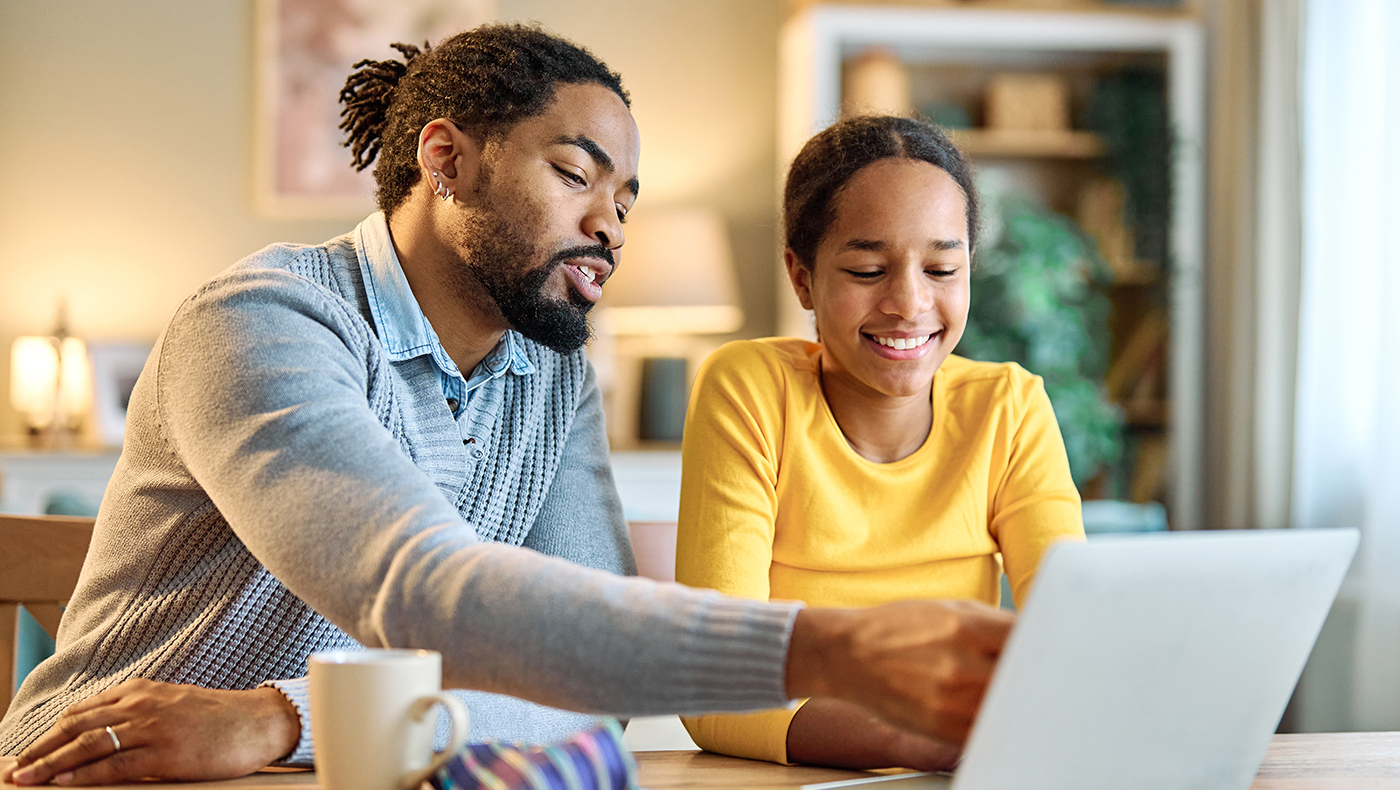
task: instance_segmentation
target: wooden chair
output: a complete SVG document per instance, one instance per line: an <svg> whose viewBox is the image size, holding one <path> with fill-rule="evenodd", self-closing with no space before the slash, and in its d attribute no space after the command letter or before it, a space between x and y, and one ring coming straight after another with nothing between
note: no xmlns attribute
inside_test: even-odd
<svg viewBox="0 0 1400 790"><path fill-rule="evenodd" d="M56 636L63 606L72 595L91 539L94 519L53 516L35 517L0 515L0 715L7 709L17 686L17 640L19 625L19 606L23 605L50 636Z"/></svg>

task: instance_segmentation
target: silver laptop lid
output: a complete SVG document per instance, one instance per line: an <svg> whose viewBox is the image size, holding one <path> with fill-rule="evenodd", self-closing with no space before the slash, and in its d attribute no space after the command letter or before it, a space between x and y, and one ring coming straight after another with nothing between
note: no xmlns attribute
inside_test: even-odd
<svg viewBox="0 0 1400 790"><path fill-rule="evenodd" d="M1272 530L1101 537L1086 543L1058 544L1049 550L997 669L953 783L954 790L1055 790L1216 788L1242 790L1250 785L1358 544L1357 530Z"/></svg>

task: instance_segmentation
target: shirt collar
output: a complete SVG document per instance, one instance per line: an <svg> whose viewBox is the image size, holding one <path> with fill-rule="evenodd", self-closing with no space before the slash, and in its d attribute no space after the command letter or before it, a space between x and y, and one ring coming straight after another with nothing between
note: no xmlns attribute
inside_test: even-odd
<svg viewBox="0 0 1400 790"><path fill-rule="evenodd" d="M508 372L520 375L527 375L535 371L535 367L524 351L523 343L519 342L519 336L513 331L507 331L502 339L478 365L467 382L466 391L470 393L487 381L498 378Z"/></svg>
<svg viewBox="0 0 1400 790"><path fill-rule="evenodd" d="M377 211L358 225L355 231L355 247L370 310L380 341L391 360L399 362L428 353L442 371L457 376L463 375L447 354L415 298L397 257L385 216ZM505 332L502 339L479 365L473 377L482 370L493 379L509 371L519 375L535 373L535 367L524 351L522 339L514 330Z"/></svg>

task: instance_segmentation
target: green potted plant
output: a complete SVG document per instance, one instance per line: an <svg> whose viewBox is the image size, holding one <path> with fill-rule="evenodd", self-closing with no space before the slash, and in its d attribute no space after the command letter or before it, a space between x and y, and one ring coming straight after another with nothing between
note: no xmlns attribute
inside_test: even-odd
<svg viewBox="0 0 1400 790"><path fill-rule="evenodd" d="M973 261L971 303L967 328L957 353L976 360L1014 361L1043 378L1064 439L1074 481L1080 488L1119 459L1122 448L1123 417L1120 409L1108 401L1102 383L1109 359L1108 298L1101 289L1113 279L1111 270L1098 255L1097 245L1085 238L1070 220L1025 197L1004 195L988 189L987 225Z"/></svg>

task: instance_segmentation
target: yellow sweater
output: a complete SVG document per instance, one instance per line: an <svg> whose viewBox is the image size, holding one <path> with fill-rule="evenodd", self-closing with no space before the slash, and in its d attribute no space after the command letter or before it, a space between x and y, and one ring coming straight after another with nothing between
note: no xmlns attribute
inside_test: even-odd
<svg viewBox="0 0 1400 790"><path fill-rule="evenodd" d="M1057 539L1083 537L1081 509L1054 414L1040 378L1011 363L980 363L950 355L935 375L932 391L933 424L926 442L909 457L883 465L860 457L846 442L823 396L819 378L820 345L796 339L778 338L729 343L710 356L697 376L684 431L683 465L676 576L681 583L750 598L800 600L815 606L859 607L912 598L974 599L997 605L1003 562L1016 602L1023 601L1044 550ZM741 715L716 715L685 719L687 729L702 749L739 756L786 763L786 732L796 708Z"/></svg>

